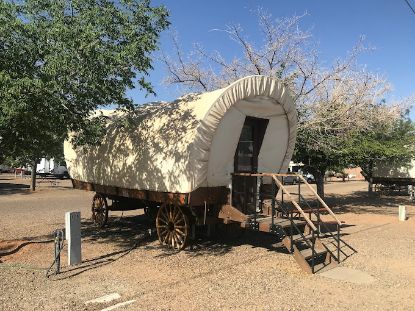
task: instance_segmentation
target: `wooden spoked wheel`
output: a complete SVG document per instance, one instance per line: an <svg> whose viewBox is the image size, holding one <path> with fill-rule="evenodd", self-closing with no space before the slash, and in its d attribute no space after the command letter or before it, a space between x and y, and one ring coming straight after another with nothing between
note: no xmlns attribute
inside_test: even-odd
<svg viewBox="0 0 415 311"><path fill-rule="evenodd" d="M187 216L183 211L182 207L175 205L168 205L164 204L159 208L156 220L156 226L159 239L162 245L166 245L176 250L180 250L184 249L187 243L190 231L189 220Z"/></svg>
<svg viewBox="0 0 415 311"><path fill-rule="evenodd" d="M92 203L92 217L91 217L95 225L96 225L100 228L104 227L106 224L108 220L108 205L105 196L102 195L98 193L96 193L93 198Z"/></svg>

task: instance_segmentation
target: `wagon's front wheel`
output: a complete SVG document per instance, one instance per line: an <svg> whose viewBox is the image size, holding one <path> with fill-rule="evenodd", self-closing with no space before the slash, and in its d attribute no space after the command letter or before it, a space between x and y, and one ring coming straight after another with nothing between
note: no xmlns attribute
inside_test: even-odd
<svg viewBox="0 0 415 311"><path fill-rule="evenodd" d="M182 207L175 205L169 205L163 204L159 209L157 215L156 222L156 226L159 239L161 243L170 247L177 250L181 250L184 249L187 243L190 231L189 220L187 216L184 212Z"/></svg>
<svg viewBox="0 0 415 311"><path fill-rule="evenodd" d="M91 217L94 223L95 224L100 228L104 227L107 222L108 218L108 205L106 199L102 194L96 193L93 198L91 212L92 210L92 217Z"/></svg>

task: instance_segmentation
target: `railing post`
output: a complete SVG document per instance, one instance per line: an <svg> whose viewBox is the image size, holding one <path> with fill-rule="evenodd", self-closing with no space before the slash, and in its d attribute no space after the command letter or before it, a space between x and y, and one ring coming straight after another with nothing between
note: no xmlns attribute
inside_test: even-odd
<svg viewBox="0 0 415 311"><path fill-rule="evenodd" d="M290 222L290 251L292 254L294 250L293 245L293 224L294 226L293 217L293 212L291 211L289 212Z"/></svg>
<svg viewBox="0 0 415 311"><path fill-rule="evenodd" d="M257 178L257 205L256 203L257 211L260 213L262 213L263 199L262 195L261 190L263 183L263 176L259 176L261 177Z"/></svg>
<svg viewBox="0 0 415 311"><path fill-rule="evenodd" d="M277 193L276 188L276 184L274 179L272 177L272 185L271 183L272 191L272 199L271 203L272 211L272 227L274 230L274 224L275 226L274 220L276 213L276 195Z"/></svg>
<svg viewBox="0 0 415 311"><path fill-rule="evenodd" d="M337 224L337 260L339 264L340 262L340 226L341 225Z"/></svg>
<svg viewBox="0 0 415 311"><path fill-rule="evenodd" d="M286 214L287 211L285 210L284 205L284 191L281 191L281 207L285 214ZM283 176L282 178L281 176L282 180L281 184L284 186L284 181Z"/></svg>
<svg viewBox="0 0 415 311"><path fill-rule="evenodd" d="M312 273L314 274L315 258L315 233L313 229L312 234Z"/></svg>
<svg viewBox="0 0 415 311"><path fill-rule="evenodd" d="M256 231L257 225L257 218L259 199L259 191L258 180L260 180L256 177L252 177L255 178L256 196L255 195L254 210L254 228ZM248 178L252 176L247 176Z"/></svg>
<svg viewBox="0 0 415 311"><path fill-rule="evenodd" d="M298 184L298 200L300 207L301 205L301 183L299 179L297 180Z"/></svg>
<svg viewBox="0 0 415 311"><path fill-rule="evenodd" d="M317 227L318 231L317 232L317 237L320 237L321 225L320 210L320 208L318 204L317 213Z"/></svg>
<svg viewBox="0 0 415 311"><path fill-rule="evenodd" d="M243 190L244 188L243 200L242 209L243 213L247 214L247 194L246 183L246 179L247 177L245 176L241 176L243 180Z"/></svg>

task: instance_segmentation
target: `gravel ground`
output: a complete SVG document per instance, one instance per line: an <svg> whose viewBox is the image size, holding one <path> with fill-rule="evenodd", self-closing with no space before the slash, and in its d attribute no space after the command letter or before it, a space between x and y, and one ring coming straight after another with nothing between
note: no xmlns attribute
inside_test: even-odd
<svg viewBox="0 0 415 311"><path fill-rule="evenodd" d="M93 193L70 189L69 181L60 181L59 186L48 183L40 184L39 191L32 193L23 188L18 191L7 190L11 183L29 184L27 180L13 180L0 174L0 250L16 247L23 240L46 243L31 243L20 248L18 252L0 258L0 310L100 310L118 302L135 301L117 310L304 310L415 310L413 296L415 289L415 207L403 196L368 198L365 192L367 184L363 182L331 183L327 184L328 201L345 224L343 239L358 251L340 265L369 273L377 280L369 284L357 284L329 279L317 274L312 276L303 273L293 258L283 250L273 237L263 234L246 233L238 238L217 237L210 240L200 238L193 248L179 253L171 252L159 246L156 237L147 233L152 224L138 211L123 213L112 213L110 226L104 231L98 231L92 227L88 219L90 203ZM53 254L53 243L47 241L52 230L63 226L64 211L80 210L83 217L83 265L68 268L64 257L63 274L46 279L44 270L50 265ZM115 302L85 305L86 301L115 292L122 296ZM397 217L397 205L402 203L407 206L409 218L406 222L398 222Z"/></svg>

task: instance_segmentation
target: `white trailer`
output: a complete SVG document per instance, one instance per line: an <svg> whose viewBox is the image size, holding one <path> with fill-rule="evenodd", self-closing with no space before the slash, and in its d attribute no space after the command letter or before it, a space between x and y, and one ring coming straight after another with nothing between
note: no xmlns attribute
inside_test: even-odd
<svg viewBox="0 0 415 311"><path fill-rule="evenodd" d="M37 164L36 169L36 174L41 176L44 177L51 176L59 178L64 178L69 176L66 166L60 165L52 158L48 159L49 158L42 158L40 162L40 163Z"/></svg>

